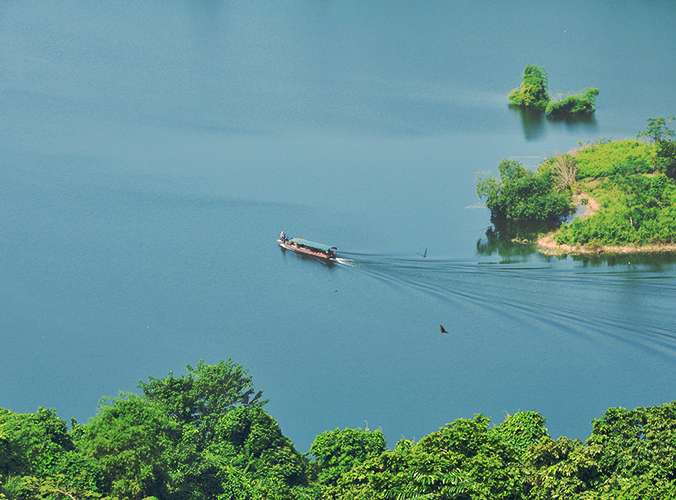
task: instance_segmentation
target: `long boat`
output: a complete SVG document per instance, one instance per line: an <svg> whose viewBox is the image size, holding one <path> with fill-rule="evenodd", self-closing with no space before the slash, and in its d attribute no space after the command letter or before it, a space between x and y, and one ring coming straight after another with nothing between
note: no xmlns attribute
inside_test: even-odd
<svg viewBox="0 0 676 500"><path fill-rule="evenodd" d="M313 257L327 261L336 261L337 257L337 247L300 238L292 238L288 239L284 237L277 240L278 245L283 249L292 251L296 253Z"/></svg>

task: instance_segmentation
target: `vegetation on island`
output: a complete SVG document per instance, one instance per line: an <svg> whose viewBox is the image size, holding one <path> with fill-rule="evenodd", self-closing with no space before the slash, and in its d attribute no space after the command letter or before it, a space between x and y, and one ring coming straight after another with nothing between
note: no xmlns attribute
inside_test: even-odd
<svg viewBox="0 0 676 500"><path fill-rule="evenodd" d="M515 160L504 160L498 166L499 178L488 177L479 181L477 188L477 194L484 199L495 220L503 221L528 222L538 222L548 224L557 224L572 208L570 192L566 190L557 190L552 170L548 168L531 171Z"/></svg>
<svg viewBox="0 0 676 500"><path fill-rule="evenodd" d="M485 200L497 229L505 225L544 223L550 228L561 227L554 237L556 244L601 249L611 246L631 246L637 248L647 245L673 245L676 240L676 142L665 118L649 119L648 128L638 136L649 140L630 139L606 141L585 145L570 153L547 159L533 172L516 162L507 160L500 163L499 178L481 179L477 186L477 194ZM567 222L563 222L576 202L587 214ZM592 201L596 207L592 212L583 209ZM539 226L534 233L546 229Z"/></svg>
<svg viewBox="0 0 676 500"><path fill-rule="evenodd" d="M0 409L0 499L101 499L105 498L210 499L321 499L325 498L366 499L416 498L449 499L486 498L674 498L676 490L676 401L648 408L610 409L593 423L592 433L585 441L549 435L543 417L532 410L514 413L495 426L482 415L458 419L415 441L403 438L388 450L383 432L369 429L336 429L318 434L306 455L299 453L265 409L265 402L246 371L231 360L210 365L201 363L181 376L172 374L140 383L142 394L124 394L103 402L95 416L87 423L71 422L70 428L53 410L43 409L23 414Z"/></svg>
<svg viewBox="0 0 676 500"><path fill-rule="evenodd" d="M546 73L544 69L535 65L527 65L524 70L522 81L519 87L512 90L508 96L510 104L514 106L544 111L549 101L549 96L547 88L548 82Z"/></svg>
<svg viewBox="0 0 676 500"><path fill-rule="evenodd" d="M565 97L559 100L550 100L547 104L545 110L546 115L555 117L571 115L588 114L594 113L596 96L600 93L598 88L589 88L579 93Z"/></svg>
<svg viewBox="0 0 676 500"><path fill-rule="evenodd" d="M588 88L579 93L564 97L558 100L551 100L549 95L547 74L542 67L534 65L527 65L524 70L522 81L519 87L514 89L508 94L509 105L529 110L544 111L547 116L552 118L582 115L589 115L595 112L595 102L599 92L598 88Z"/></svg>
<svg viewBox="0 0 676 500"><path fill-rule="evenodd" d="M663 118L665 117L649 118L646 129L639 134L639 136L646 138L652 142L655 146L655 162L657 170L665 174L672 179L676 179L676 139L675 141L676 133L667 124L674 121L675 117Z"/></svg>

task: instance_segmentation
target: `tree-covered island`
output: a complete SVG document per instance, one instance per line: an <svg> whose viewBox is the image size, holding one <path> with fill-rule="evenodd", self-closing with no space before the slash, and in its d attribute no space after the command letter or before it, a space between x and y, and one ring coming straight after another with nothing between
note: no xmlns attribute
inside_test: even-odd
<svg viewBox="0 0 676 500"><path fill-rule="evenodd" d="M52 410L42 408L33 413L18 413L0 408L0 498L13 499L323 499L469 499L632 498L657 499L676 498L676 401L653 407L631 409L613 408L592 422L592 432L585 441L565 437L551 438L542 415L530 410L514 413L495 426L482 415L455 420L418 440L401 439L388 449L383 431L364 428L331 430L317 435L307 454L300 453L265 409L265 402L246 371L231 360L210 365L201 363L179 376L173 374L140 382L141 394L124 394L101 403L96 415L84 424L72 420L70 427Z"/></svg>
<svg viewBox="0 0 676 500"><path fill-rule="evenodd" d="M548 90L548 78L544 68L534 65L527 65L524 70L521 84L509 93L508 98L510 106L529 110L544 111L548 117L561 118L593 114L595 110L595 101L600 89L592 87L576 94L565 96L558 100L552 100Z"/></svg>
<svg viewBox="0 0 676 500"><path fill-rule="evenodd" d="M636 138L586 144L566 154L547 159L533 172L514 160L504 160L499 166L499 178L482 178L477 185L477 192L491 211L492 219L497 228L508 226L535 228L534 233L540 233L536 239L539 249L546 253L585 253L676 252L676 141L666 118L649 119L647 129ZM565 220L573 212L572 220Z"/></svg>

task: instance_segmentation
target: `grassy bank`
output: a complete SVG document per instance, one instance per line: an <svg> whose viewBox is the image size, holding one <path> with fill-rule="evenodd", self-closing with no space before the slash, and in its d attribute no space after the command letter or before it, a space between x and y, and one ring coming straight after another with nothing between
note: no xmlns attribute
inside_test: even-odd
<svg viewBox="0 0 676 500"><path fill-rule="evenodd" d="M570 153L578 168L574 189L579 204L589 204L592 199L596 209L585 215L564 224L557 230L538 239L538 247L550 253L612 253L667 252L676 251L676 182L658 170L656 163L656 145L635 140L621 140L588 145Z"/></svg>

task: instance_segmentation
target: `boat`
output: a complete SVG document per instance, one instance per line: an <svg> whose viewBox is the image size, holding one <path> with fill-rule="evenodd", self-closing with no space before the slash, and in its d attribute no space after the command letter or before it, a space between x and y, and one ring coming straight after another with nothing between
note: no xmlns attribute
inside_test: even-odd
<svg viewBox="0 0 676 500"><path fill-rule="evenodd" d="M287 238L283 232L277 242L277 243L283 250L289 250L302 255L306 255L326 261L335 262L337 259L337 247L300 238Z"/></svg>

